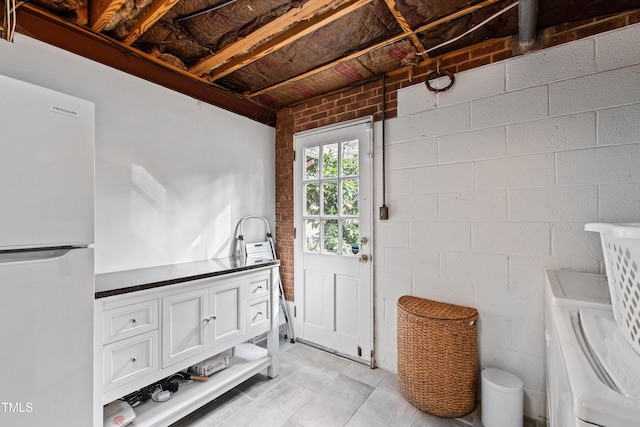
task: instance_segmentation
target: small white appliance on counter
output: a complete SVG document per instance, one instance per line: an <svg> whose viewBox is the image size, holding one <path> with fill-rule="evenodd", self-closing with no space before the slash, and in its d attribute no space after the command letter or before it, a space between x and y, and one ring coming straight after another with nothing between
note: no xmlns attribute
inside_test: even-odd
<svg viewBox="0 0 640 427"><path fill-rule="evenodd" d="M547 282L545 310L546 368L549 427L597 426L606 427L640 427L640 355L635 352L622 336L614 320L606 276L562 271L547 271Z"/></svg>
<svg viewBox="0 0 640 427"><path fill-rule="evenodd" d="M88 247L94 240L94 107L93 103L0 75L0 422L0 426L25 427L58 425L85 427L93 425L93 326L94 260L93 249Z"/></svg>

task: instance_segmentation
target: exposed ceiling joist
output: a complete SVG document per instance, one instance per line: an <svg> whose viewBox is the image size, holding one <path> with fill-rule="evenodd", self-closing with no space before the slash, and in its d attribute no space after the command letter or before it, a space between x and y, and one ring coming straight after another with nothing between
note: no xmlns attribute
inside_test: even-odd
<svg viewBox="0 0 640 427"><path fill-rule="evenodd" d="M156 0L138 21L129 33L123 40L123 44L131 45L136 40L148 29L171 9L176 4L181 0Z"/></svg>
<svg viewBox="0 0 640 427"><path fill-rule="evenodd" d="M520 36L520 42L490 45L454 60L468 61L471 66L521 54L526 51L544 48L548 38L535 37L541 30L565 25L570 29L587 22L592 32L635 23L640 16L640 0L445 0L437 1L415 0L28 0L27 5L37 5L59 21L55 24L65 27L50 35L42 29L32 30L40 39L203 100L216 99L213 103L233 111L246 111L246 116L269 122L274 111L326 94L344 90L401 70L411 80L416 66L430 67L448 55L482 45L484 41ZM74 43L60 37L61 33L73 33ZM561 37L549 39L549 44L564 42ZM67 31L75 21L75 31Z"/></svg>
<svg viewBox="0 0 640 427"><path fill-rule="evenodd" d="M403 14L397 9L395 0L384 0L387 6L402 29L405 34L407 35L418 52L423 52L426 50L422 43L417 36L412 30Z"/></svg>
<svg viewBox="0 0 640 427"><path fill-rule="evenodd" d="M203 59L195 65L189 68L189 72L200 75L224 64L232 58L236 56L245 54L266 41L286 31L299 22L311 19L318 14L328 10L334 9L348 2L348 0L310 0L300 7L292 9L284 15L261 27L247 36L226 47L218 52Z"/></svg>
<svg viewBox="0 0 640 427"><path fill-rule="evenodd" d="M248 98L254 98L265 93L278 88L301 80L332 68L339 64L349 61L372 51L379 49L407 38L408 33L402 33L341 58L335 61L271 86L249 94L244 95ZM500 0L486 0L424 25L413 31L409 34L415 34L427 31L437 26L473 12L494 3Z"/></svg>
<svg viewBox="0 0 640 427"><path fill-rule="evenodd" d="M275 115L273 111L242 98L231 92L216 86L177 67L172 66L150 55L142 53L130 47L89 30L68 20L57 17L33 5L27 3L18 8L18 29L21 33L90 59L155 83L168 88L268 125L274 126Z"/></svg>
<svg viewBox="0 0 640 427"><path fill-rule="evenodd" d="M125 2L125 0L91 0L88 5L89 9L89 24L92 30L96 32L101 32Z"/></svg>
<svg viewBox="0 0 640 427"><path fill-rule="evenodd" d="M358 0L347 3L332 11L305 21L263 44L256 49L245 55L240 55L217 67L212 68L213 72L210 75L210 80L215 81L241 68L266 56L271 53L288 45L304 37L336 20L373 1L374 0Z"/></svg>

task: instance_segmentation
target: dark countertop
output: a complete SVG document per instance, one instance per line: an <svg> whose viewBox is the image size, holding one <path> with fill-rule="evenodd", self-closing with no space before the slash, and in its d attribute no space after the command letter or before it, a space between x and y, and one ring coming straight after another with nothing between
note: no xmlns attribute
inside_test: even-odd
<svg viewBox="0 0 640 427"><path fill-rule="evenodd" d="M99 274L95 275L95 295L96 299L169 285L238 272L280 265L280 260L272 260L247 264L237 258L221 258L199 261L153 267Z"/></svg>

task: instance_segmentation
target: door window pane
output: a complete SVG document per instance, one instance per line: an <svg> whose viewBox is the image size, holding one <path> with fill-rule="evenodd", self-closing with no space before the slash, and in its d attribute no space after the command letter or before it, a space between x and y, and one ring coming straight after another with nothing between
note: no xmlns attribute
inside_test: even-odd
<svg viewBox="0 0 640 427"><path fill-rule="evenodd" d="M318 182L313 182L305 184L305 194L306 206L305 215L320 215L320 186Z"/></svg>
<svg viewBox="0 0 640 427"><path fill-rule="evenodd" d="M322 161L322 178L336 178L338 175L338 143L333 143L331 144L327 144L322 146L323 154Z"/></svg>
<svg viewBox="0 0 640 427"><path fill-rule="evenodd" d="M302 198L304 223L303 245L306 252L352 256L359 251L359 225L358 221L359 211L359 139L348 139L340 141L316 145L304 148L303 192Z"/></svg>
<svg viewBox="0 0 640 427"><path fill-rule="evenodd" d="M329 220L323 220L323 253L338 253L339 246L338 242L339 238L339 222L335 219Z"/></svg>
<svg viewBox="0 0 640 427"><path fill-rule="evenodd" d="M359 187L358 189L359 179L346 179L342 181L342 215L358 215L359 213L358 201L359 193Z"/></svg>
<svg viewBox="0 0 640 427"><path fill-rule="evenodd" d="M320 221L316 219L306 219L305 222L305 228L304 232L305 240L305 245L304 250L308 252L319 252L320 248Z"/></svg>
<svg viewBox="0 0 640 427"><path fill-rule="evenodd" d="M338 215L338 183L339 182L335 181L322 182L323 202L323 215Z"/></svg>
<svg viewBox="0 0 640 427"><path fill-rule="evenodd" d="M342 142L342 149L341 176L357 176L359 172L359 140L353 140L349 141Z"/></svg>
<svg viewBox="0 0 640 427"><path fill-rule="evenodd" d="M359 221L355 219L342 220L342 253L346 255L356 255L359 251Z"/></svg>
<svg viewBox="0 0 640 427"><path fill-rule="evenodd" d="M306 147L304 150L305 166L305 180L315 179L319 179L319 146L315 146L311 147Z"/></svg>

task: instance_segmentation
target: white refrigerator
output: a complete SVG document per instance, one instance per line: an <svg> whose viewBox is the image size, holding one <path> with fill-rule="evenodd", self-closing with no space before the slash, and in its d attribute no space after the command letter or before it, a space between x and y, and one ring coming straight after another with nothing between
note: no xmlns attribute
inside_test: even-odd
<svg viewBox="0 0 640 427"><path fill-rule="evenodd" d="M93 425L93 330L94 258L92 245L94 237L94 107L93 103L0 75L0 426L72 426L85 427Z"/></svg>

